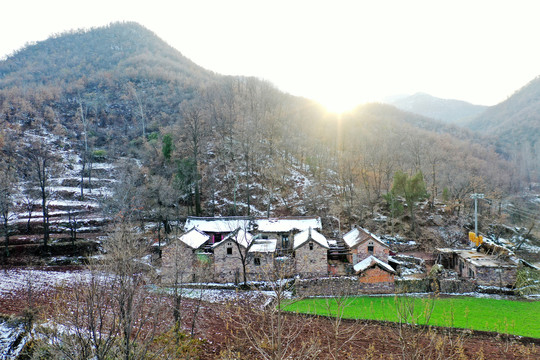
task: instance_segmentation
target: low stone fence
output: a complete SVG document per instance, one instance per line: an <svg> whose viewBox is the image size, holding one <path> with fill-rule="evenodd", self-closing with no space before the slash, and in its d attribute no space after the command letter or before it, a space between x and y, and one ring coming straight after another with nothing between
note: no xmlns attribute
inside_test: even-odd
<svg viewBox="0 0 540 360"><path fill-rule="evenodd" d="M452 293L468 293L477 291L478 289L477 285L472 281L464 279L430 279L427 278L423 279L400 279L396 280L396 293L425 293L429 292Z"/></svg>
<svg viewBox="0 0 540 360"><path fill-rule="evenodd" d="M308 279L297 279L294 285L297 296L347 296L365 294L378 294L395 293L394 282L366 283L359 282L358 277L353 277L341 276L339 277L331 277Z"/></svg>
<svg viewBox="0 0 540 360"><path fill-rule="evenodd" d="M427 293L431 292L450 293L468 293L477 291L478 287L475 283L464 279L442 279L438 280L428 279L397 279L393 282L361 283L356 276L340 276L338 277L330 277L306 279L295 279L294 286L297 296L350 296L366 294L416 293Z"/></svg>
<svg viewBox="0 0 540 360"><path fill-rule="evenodd" d="M440 279L439 284L440 292L445 293L468 293L477 291L477 285L473 282L469 280L461 279Z"/></svg>

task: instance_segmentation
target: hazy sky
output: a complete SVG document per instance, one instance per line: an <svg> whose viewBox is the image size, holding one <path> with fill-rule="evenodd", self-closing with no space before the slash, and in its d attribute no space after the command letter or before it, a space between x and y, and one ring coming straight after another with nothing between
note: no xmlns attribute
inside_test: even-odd
<svg viewBox="0 0 540 360"><path fill-rule="evenodd" d="M148 28L199 65L222 74L251 75L268 80L284 91L316 100L335 110L343 110L368 101L375 101L391 95L425 92L438 97L459 99L478 104L493 105L503 100L540 74L540 1L457 0L445 1L430 0L312 1L252 1L110 0L10 0L1 6L3 16L0 22L0 58L30 42L43 40L52 34L74 29L101 26L114 21L136 21Z"/></svg>

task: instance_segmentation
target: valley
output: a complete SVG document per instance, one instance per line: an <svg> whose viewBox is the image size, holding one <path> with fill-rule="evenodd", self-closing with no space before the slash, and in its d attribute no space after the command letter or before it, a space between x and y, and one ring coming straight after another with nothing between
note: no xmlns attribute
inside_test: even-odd
<svg viewBox="0 0 540 360"><path fill-rule="evenodd" d="M17 338L52 358L62 358L63 343L82 353L105 351L113 358L130 353L134 357L256 358L277 351L295 358L378 358L385 355L398 356L424 348L440 358L468 358L535 359L537 354L538 337L524 338L466 330L437 330L356 320L285 314L279 304L300 290L267 273L262 285L255 282L240 284L238 268L235 281L188 281L186 259L172 256L175 275L166 281L164 257L188 230L184 226L189 218L264 220L319 217L323 250L315 281L338 275L358 283L363 271L377 268L377 261L352 269L362 261L345 239L348 232L360 227L388 249L397 279L429 282L448 273L480 286L471 295L508 293L515 300L537 301L540 258L540 181L536 79L500 105L485 108L421 95L396 105L369 103L343 114L330 113L311 100L284 93L269 82L252 77L220 75L195 64L143 26L128 22L61 34L23 48L0 62L0 315L0 346L25 354ZM526 268L509 287L501 283L483 288L475 270L461 271L457 262L435 276L441 249L477 251L467 235L475 229L475 215L489 255L516 258L519 269ZM307 230L306 245L316 235L313 228L264 233L258 226L250 228L258 242L279 235L280 244L270 256L273 264L295 263L294 280L317 261L308 257L302 270L294 237ZM239 229L211 232L213 243L202 243L186 257L196 269L188 274L194 280L201 268L219 279L214 245ZM69 327L75 337L67 335L51 323ZM32 330L51 336L48 342L33 336ZM257 335L286 339L278 345ZM484 194L476 209L471 194ZM194 291L198 287L217 287L216 292ZM94 327L100 327L100 338L88 335ZM439 292L425 286L422 294Z"/></svg>

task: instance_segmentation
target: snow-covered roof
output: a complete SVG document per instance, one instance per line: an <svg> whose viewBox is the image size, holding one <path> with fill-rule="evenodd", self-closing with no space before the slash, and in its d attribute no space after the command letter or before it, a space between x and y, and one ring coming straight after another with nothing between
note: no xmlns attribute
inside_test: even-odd
<svg viewBox="0 0 540 360"><path fill-rule="evenodd" d="M363 260L358 263L353 267L356 273L362 272L375 265L378 265L385 270L392 273L395 273L394 269L391 266L372 255L370 255L370 256Z"/></svg>
<svg viewBox="0 0 540 360"><path fill-rule="evenodd" d="M343 239L349 248L353 248L364 242L369 239L374 240L378 242L383 246L388 247L388 245L375 235L371 233L367 230L363 228L354 228L347 233L343 235Z"/></svg>
<svg viewBox="0 0 540 360"><path fill-rule="evenodd" d="M181 241L185 244L193 249L197 249L201 246L207 241L209 240L210 236L201 232L197 229L193 228L179 238L180 242Z"/></svg>
<svg viewBox="0 0 540 360"><path fill-rule="evenodd" d="M218 246L219 246L227 241L233 241L246 248L250 245L253 240L253 235L244 229L240 228L238 228L230 234L221 241L211 246L214 248Z"/></svg>
<svg viewBox="0 0 540 360"><path fill-rule="evenodd" d="M316 242L320 245L326 248L330 248L327 240L322 234L311 228L309 228L299 233L294 236L294 244L293 246L295 250L311 239Z"/></svg>
<svg viewBox="0 0 540 360"><path fill-rule="evenodd" d="M287 217L285 218L272 218L256 219L255 221L258 226L258 231L261 232L280 233L285 232L289 232L293 230L297 230L301 231L309 229L310 227L313 229L322 229L321 221L320 217Z"/></svg>
<svg viewBox="0 0 540 360"><path fill-rule="evenodd" d="M246 229L250 229L252 224L252 219L249 217L188 217L184 228L186 231L193 228L196 228L201 231L208 233L229 233L234 231L239 228Z"/></svg>
<svg viewBox="0 0 540 360"><path fill-rule="evenodd" d="M274 253L276 249L277 243L277 239L256 239L251 247L248 252L253 253Z"/></svg>

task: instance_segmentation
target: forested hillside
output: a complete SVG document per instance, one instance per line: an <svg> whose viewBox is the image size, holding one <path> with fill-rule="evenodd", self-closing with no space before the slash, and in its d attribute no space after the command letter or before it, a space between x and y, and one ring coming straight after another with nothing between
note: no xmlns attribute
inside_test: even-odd
<svg viewBox="0 0 540 360"><path fill-rule="evenodd" d="M82 184L96 161L116 162L118 172L113 195L101 204L110 216L118 215L157 220L166 226L170 220L190 214L205 215L263 215L312 214L349 223L369 217L391 187L395 172L399 170L411 175L422 172L432 200L443 195L449 203L461 202L473 192L482 192L499 197L519 189L522 182L512 164L497 154L494 147L471 131L399 110L389 105L368 104L342 116L332 115L312 101L282 93L269 83L255 78L222 76L197 66L140 25L133 23L117 23L103 28L66 33L26 47L0 63L0 140L3 169L9 169L11 185L21 181L31 187L32 169L20 148L31 146L50 152L50 143L77 154ZM46 166L65 161L48 155ZM35 143L29 143L31 133Z"/></svg>

